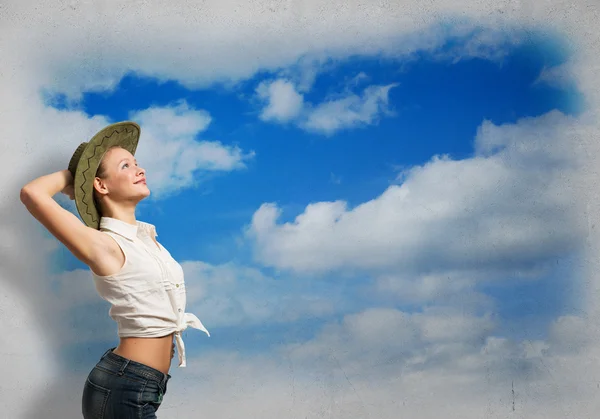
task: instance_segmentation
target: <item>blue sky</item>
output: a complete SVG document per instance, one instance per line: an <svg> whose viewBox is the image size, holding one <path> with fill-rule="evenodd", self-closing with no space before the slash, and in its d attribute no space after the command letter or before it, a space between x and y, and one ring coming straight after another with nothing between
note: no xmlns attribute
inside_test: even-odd
<svg viewBox="0 0 600 419"><path fill-rule="evenodd" d="M555 109L569 115L577 115L582 109L582 97L573 89L536 82L544 68L558 66L570 58L561 44L538 37L508 49L502 58L495 60L468 58L457 62L425 54L411 60L370 57L331 62L316 77L304 100L317 104L343 92L359 92L369 85L394 85L388 96L388 113L371 123L340 130L332 134L312 132L292 123L281 124L260 120L262 105L254 95L259 83L278 77L277 73L263 73L234 86L189 90L174 81L164 82L130 73L111 92L85 93L77 107L91 116L101 114L113 121L129 119L132 111L155 107L169 107L184 99L190 108L201 109L211 114L211 124L197 137L254 151L255 156L244 169L223 174L197 173L198 184L165 199L153 200L141 205L138 217L158 226L159 238L179 261L200 261L215 265L231 263L254 268L270 277L270 285L260 289L259 301L305 293L333 303L335 308L325 314L298 318L289 324L266 320L259 324L210 327L213 337L209 341L192 333L186 332L193 352L232 349L250 353L266 351L270 346L314 337L322 326L347 314L373 307L395 307L417 312L430 305L426 302L403 304L368 291L374 276L361 270L344 274L333 272L318 276L275 269L253 260L252 246L242 232L250 225L252 215L263 203L274 202L283 209L281 222L292 221L309 204L322 201L345 200L350 208L375 198L398 181L400 170L427 163L435 155L447 155L458 161L475 156L474 143L478 128L485 119L496 125L513 124L524 117L537 117ZM511 279L510 258L504 281L483 282L475 288L493 301L493 314L499 318L497 329L499 335L523 339L544 338L550 321L570 311L561 302L575 294L572 286L577 274L571 267L573 254L565 253L559 263L542 275L525 281ZM61 248L57 255L59 266L67 270L82 266ZM97 301L95 314L103 327L111 327L110 320L100 318L107 305ZM257 292L240 282L234 293ZM448 42L440 51L456 49L456 42ZM201 285L191 281L188 288ZM82 354L78 345L74 353Z"/></svg>

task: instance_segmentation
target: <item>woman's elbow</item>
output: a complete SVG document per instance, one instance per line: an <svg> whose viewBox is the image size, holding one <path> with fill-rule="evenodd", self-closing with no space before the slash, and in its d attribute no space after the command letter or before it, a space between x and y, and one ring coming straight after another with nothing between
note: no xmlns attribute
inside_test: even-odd
<svg viewBox="0 0 600 419"><path fill-rule="evenodd" d="M33 190L32 189L30 185L25 185L20 191L20 200L26 207L30 207L34 201L35 197L35 191Z"/></svg>

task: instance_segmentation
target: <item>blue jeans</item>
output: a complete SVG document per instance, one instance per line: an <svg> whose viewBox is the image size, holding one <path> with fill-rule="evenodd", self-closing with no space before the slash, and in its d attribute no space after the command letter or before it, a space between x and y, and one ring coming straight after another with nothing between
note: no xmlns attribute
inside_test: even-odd
<svg viewBox="0 0 600 419"><path fill-rule="evenodd" d="M167 383L171 376L143 364L132 361L113 353L114 348L107 350L87 377L82 396L82 411L84 419L155 419L157 411L167 390Z"/></svg>

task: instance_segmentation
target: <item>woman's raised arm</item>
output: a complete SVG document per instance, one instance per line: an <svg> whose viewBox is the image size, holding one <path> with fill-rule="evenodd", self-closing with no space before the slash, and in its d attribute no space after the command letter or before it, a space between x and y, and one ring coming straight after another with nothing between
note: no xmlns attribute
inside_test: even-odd
<svg viewBox="0 0 600 419"><path fill-rule="evenodd" d="M98 266L98 261L101 257L115 254L114 242L99 231L87 226L73 214L60 206L53 198L58 192L63 192L73 199L73 179L69 170L62 170L57 172L42 176L30 182L21 189L20 199L30 213L53 235L69 249L75 257L93 269Z"/></svg>

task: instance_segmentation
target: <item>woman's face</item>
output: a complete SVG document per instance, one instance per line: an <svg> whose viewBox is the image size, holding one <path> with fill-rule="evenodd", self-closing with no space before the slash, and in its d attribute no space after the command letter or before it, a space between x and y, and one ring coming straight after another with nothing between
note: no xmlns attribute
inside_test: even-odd
<svg viewBox="0 0 600 419"><path fill-rule="evenodd" d="M95 187L98 193L103 196L109 196L111 200L116 202L123 201L135 201L137 202L150 195L150 191L146 183L145 170L138 166L135 157L128 151L120 147L116 147L109 150L105 155L102 161L101 168L95 180Z"/></svg>

